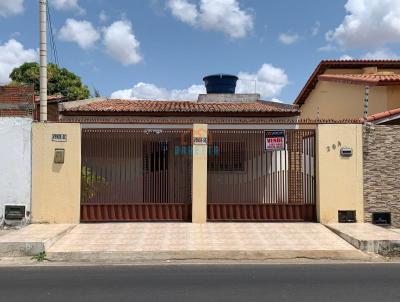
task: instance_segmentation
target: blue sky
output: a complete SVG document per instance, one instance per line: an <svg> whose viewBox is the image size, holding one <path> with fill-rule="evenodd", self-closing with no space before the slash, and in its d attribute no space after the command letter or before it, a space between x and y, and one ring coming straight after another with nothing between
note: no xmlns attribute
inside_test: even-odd
<svg viewBox="0 0 400 302"><path fill-rule="evenodd" d="M102 95L129 98L151 98L155 99L192 98L202 90L202 76L219 72L237 74L244 80L239 83L239 92L254 92L254 80L264 99L277 99L289 103L293 101L320 60L346 58L397 58L400 40L400 0L338 0L332 1L310 0L305 1L291 0L270 1L260 0L90 0L49 0L60 64L81 76L84 83L99 90ZM7 82L9 70L24 61L37 59L38 37L38 0L0 0L0 82Z"/></svg>

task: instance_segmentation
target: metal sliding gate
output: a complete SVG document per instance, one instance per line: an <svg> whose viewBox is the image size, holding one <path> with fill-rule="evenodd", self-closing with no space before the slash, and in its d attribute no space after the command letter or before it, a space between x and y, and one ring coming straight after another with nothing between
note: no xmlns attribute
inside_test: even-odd
<svg viewBox="0 0 400 302"><path fill-rule="evenodd" d="M191 147L192 137L191 130L95 129L82 129L82 163L81 186L81 222L141 221L191 221L191 174L192 160Z"/></svg>
<svg viewBox="0 0 400 302"><path fill-rule="evenodd" d="M278 151L265 151L265 130L210 130L208 141L208 194L207 215L209 221L316 221L316 208L315 145L315 130L285 130L285 148Z"/></svg>

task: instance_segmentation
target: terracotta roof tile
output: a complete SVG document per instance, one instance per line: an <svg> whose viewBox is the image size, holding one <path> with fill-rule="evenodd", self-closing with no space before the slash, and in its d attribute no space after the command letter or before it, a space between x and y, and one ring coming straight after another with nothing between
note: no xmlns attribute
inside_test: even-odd
<svg viewBox="0 0 400 302"><path fill-rule="evenodd" d="M62 102L67 100L67 98L63 96L57 95L48 95L47 98L48 102ZM40 96L35 96L35 102L40 102Z"/></svg>
<svg viewBox="0 0 400 302"><path fill-rule="evenodd" d="M259 101L251 103L217 103L186 101L160 101L138 100L110 99L102 99L84 103L78 101L75 107L71 101L68 105L61 109L61 111L78 112L112 112L147 113L299 113L297 106L272 102L263 101Z"/></svg>
<svg viewBox="0 0 400 302"><path fill-rule="evenodd" d="M362 85L379 86L396 85L400 84L400 74L393 74L377 73L375 74L324 74L319 76L318 79L324 81L330 81L342 83Z"/></svg>
<svg viewBox="0 0 400 302"><path fill-rule="evenodd" d="M398 109L395 109L379 113L374 114L368 117L368 122L373 122L384 119L389 118L393 116L400 115L400 108L396 108Z"/></svg>

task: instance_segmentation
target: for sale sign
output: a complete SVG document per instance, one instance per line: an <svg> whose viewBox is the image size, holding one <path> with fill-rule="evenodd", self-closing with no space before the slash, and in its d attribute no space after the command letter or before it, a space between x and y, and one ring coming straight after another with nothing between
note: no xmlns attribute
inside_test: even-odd
<svg viewBox="0 0 400 302"><path fill-rule="evenodd" d="M285 131L283 130L276 130L274 131L265 131L265 150L268 151L274 151L285 150L285 143L286 145L285 136Z"/></svg>

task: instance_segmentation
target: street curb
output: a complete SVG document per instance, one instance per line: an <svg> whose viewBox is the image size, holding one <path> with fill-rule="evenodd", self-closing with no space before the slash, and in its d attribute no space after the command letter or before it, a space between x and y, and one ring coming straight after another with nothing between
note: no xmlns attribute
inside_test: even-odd
<svg viewBox="0 0 400 302"><path fill-rule="evenodd" d="M146 261L150 260L154 261L193 260L253 260L290 259L334 260L371 260L371 256L357 250L342 250L330 251L322 250L308 251L304 250L290 251L279 250L271 251L215 251L211 251L150 251L114 252L110 251L94 252L48 252L47 256L50 261L67 262L107 263L124 263L134 261Z"/></svg>

